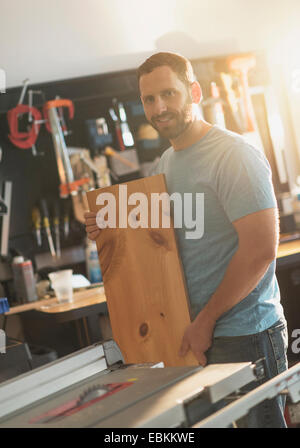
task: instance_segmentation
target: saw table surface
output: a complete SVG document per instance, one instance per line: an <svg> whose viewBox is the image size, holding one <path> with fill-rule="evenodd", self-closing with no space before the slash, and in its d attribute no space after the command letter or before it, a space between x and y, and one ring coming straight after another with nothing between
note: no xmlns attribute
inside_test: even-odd
<svg viewBox="0 0 300 448"><path fill-rule="evenodd" d="M130 427L165 426L184 423L185 419L183 403L192 398L202 396L207 400L212 403L255 379L251 363L238 363L236 364L211 365L205 368L193 367L152 368L143 366L126 366L110 372L101 372L27 406L1 419L0 427L123 427Z"/></svg>
<svg viewBox="0 0 300 448"><path fill-rule="evenodd" d="M259 361L255 363L212 364L203 368L198 366L164 367L160 364L124 365L124 359L117 345L112 339L102 343L98 343L41 367L0 384L0 428L176 428L227 427L245 415L254 406L281 393L288 393L291 403L298 403L300 399L300 363L262 384L245 394L240 395L241 388L263 377L263 364Z"/></svg>

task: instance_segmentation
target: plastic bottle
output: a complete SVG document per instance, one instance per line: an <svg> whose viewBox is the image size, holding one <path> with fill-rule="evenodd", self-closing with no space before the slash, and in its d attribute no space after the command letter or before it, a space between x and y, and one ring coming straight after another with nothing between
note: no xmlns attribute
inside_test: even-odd
<svg viewBox="0 0 300 448"><path fill-rule="evenodd" d="M86 249L86 269L88 278L91 283L100 283L103 281L102 276L101 268L99 262L98 254L96 244L95 242L88 239L87 238Z"/></svg>
<svg viewBox="0 0 300 448"><path fill-rule="evenodd" d="M21 303L31 302L37 300L36 288L36 284L31 260L24 260L24 257L18 256L13 258L12 266L14 281L14 287L17 301Z"/></svg>

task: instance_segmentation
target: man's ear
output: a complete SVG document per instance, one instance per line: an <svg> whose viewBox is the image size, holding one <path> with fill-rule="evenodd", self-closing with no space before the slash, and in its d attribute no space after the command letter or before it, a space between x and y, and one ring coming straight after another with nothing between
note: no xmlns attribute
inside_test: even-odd
<svg viewBox="0 0 300 448"><path fill-rule="evenodd" d="M191 98L193 103L198 104L199 104L202 98L202 90L200 85L198 81L194 81L191 86Z"/></svg>

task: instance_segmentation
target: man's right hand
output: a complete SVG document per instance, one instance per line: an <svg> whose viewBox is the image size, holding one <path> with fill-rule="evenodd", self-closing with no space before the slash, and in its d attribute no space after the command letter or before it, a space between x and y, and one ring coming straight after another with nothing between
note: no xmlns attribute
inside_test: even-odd
<svg viewBox="0 0 300 448"><path fill-rule="evenodd" d="M85 212L84 215L85 221L85 225L88 238L93 241L97 239L100 234L100 230L101 231L97 225L96 220L96 213L94 212Z"/></svg>

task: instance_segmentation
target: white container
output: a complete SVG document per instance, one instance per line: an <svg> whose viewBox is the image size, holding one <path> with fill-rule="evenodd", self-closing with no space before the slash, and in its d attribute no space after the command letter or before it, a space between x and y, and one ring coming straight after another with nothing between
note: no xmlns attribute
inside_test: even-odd
<svg viewBox="0 0 300 448"><path fill-rule="evenodd" d="M66 303L73 302L73 296L72 277L73 271L71 269L63 270L47 274L51 282L51 285L54 290L59 303Z"/></svg>

